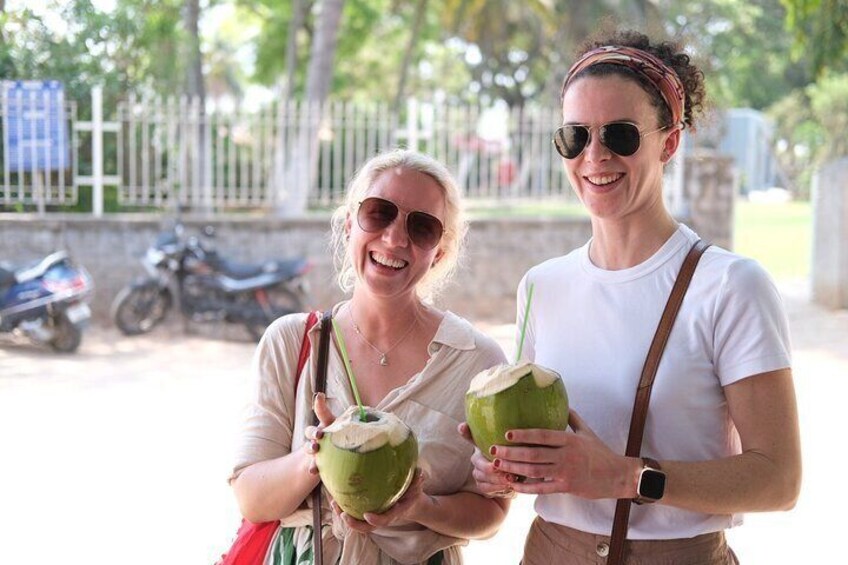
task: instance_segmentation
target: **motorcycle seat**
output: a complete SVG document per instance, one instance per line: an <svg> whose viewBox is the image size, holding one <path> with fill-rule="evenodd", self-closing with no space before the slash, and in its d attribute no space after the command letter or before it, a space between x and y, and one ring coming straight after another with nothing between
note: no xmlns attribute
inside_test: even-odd
<svg viewBox="0 0 848 565"><path fill-rule="evenodd" d="M253 265L238 263L227 260L221 260L219 266L222 272L226 275L234 279L241 280L251 278L266 272L264 266L265 265Z"/></svg>
<svg viewBox="0 0 848 565"><path fill-rule="evenodd" d="M221 260L219 265L222 272L233 279L239 280L243 280L269 273L278 273L287 279L293 277L302 273L307 264L306 259L300 258L287 260L269 261L259 265L242 264L226 260Z"/></svg>

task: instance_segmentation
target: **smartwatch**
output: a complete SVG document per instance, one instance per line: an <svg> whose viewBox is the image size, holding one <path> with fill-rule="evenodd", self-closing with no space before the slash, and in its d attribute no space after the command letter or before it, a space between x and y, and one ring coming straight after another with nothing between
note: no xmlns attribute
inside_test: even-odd
<svg viewBox="0 0 848 565"><path fill-rule="evenodd" d="M632 500L636 504L646 504L653 503L661 499L664 494L666 479L666 474L662 470L660 465L656 460L642 456L643 467L639 475L637 486L637 497Z"/></svg>

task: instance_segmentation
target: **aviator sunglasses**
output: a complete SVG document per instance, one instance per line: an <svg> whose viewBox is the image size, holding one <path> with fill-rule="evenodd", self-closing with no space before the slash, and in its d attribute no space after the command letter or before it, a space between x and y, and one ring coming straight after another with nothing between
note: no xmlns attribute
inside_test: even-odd
<svg viewBox="0 0 848 565"><path fill-rule="evenodd" d="M386 228L394 222L401 212L396 204L388 200L377 197L370 197L363 200L359 203L357 215L357 222L361 229L370 233L378 232ZM439 242L443 234L443 223L433 215L420 211L406 212L406 231L411 242L420 248L427 250L433 249Z"/></svg>
<svg viewBox="0 0 848 565"><path fill-rule="evenodd" d="M607 149L620 156L625 157L630 156L638 151L643 137L669 128L667 126L644 133L640 132L638 126L634 123L620 121L602 125L597 128L600 141ZM566 124L557 129L552 140L557 152L566 159L573 159L580 155L591 140L591 126L572 124Z"/></svg>

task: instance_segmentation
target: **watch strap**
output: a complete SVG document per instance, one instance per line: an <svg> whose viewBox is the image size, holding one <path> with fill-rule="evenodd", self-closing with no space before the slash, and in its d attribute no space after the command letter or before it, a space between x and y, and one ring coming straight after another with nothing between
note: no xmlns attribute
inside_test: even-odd
<svg viewBox="0 0 848 565"><path fill-rule="evenodd" d="M649 457L642 456L641 459L643 464L643 468L649 468L657 470L662 470L660 463L656 460Z"/></svg>

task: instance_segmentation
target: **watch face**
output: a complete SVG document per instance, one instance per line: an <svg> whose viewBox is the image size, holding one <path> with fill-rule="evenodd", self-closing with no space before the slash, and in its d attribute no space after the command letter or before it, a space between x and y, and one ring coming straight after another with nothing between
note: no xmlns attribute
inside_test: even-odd
<svg viewBox="0 0 848 565"><path fill-rule="evenodd" d="M639 484L639 495L643 497L656 500L663 497L666 478L665 473L648 468L643 470Z"/></svg>

